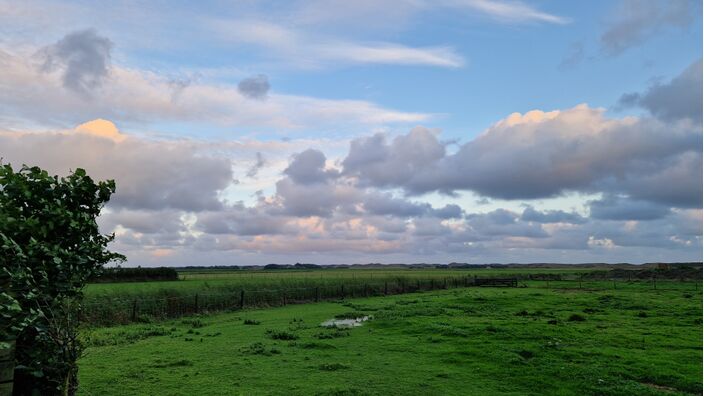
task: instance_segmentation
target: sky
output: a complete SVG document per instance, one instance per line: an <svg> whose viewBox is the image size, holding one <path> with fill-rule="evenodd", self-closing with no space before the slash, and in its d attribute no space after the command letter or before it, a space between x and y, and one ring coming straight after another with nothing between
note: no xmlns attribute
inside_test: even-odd
<svg viewBox="0 0 704 396"><path fill-rule="evenodd" d="M119 1L0 0L0 155L3 163L37 165L61 176L81 167L98 180L115 179L118 189L98 220L102 232L116 234L111 249L127 255L129 266L256 265L271 263L473 263L702 261L702 5L694 0L547 1L487 0Z"/></svg>

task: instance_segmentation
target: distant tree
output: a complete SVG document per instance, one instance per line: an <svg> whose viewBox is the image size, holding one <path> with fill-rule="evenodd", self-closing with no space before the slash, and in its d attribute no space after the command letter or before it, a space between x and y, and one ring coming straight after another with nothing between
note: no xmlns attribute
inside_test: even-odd
<svg viewBox="0 0 704 396"><path fill-rule="evenodd" d="M10 165L0 165L0 286L0 316L4 322L0 328L0 348L8 348L16 342L14 395L73 395L77 389L77 361L82 351L77 332L83 288L87 280L100 272L104 264L113 261L123 261L126 257L106 250L114 235L100 235L96 219L104 205L115 191L115 181L94 182L82 168L63 178L51 175L37 167L23 167L16 173Z"/></svg>

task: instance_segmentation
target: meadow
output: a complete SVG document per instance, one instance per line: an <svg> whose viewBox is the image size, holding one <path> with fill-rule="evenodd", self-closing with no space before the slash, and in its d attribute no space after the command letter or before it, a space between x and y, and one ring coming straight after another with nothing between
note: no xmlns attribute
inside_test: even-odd
<svg viewBox="0 0 704 396"><path fill-rule="evenodd" d="M230 394L315 395L494 395L567 395L685 395L702 393L702 293L686 283L666 290L643 287L613 289L611 282L602 282L599 288L569 288L547 289L534 282L524 288L483 288L471 287L362 298L351 298L206 315L195 315L171 320L106 327L83 328L82 336L89 347L80 362L80 395L221 395ZM347 318L370 316L360 327L345 329L320 327L322 322L335 317Z"/></svg>

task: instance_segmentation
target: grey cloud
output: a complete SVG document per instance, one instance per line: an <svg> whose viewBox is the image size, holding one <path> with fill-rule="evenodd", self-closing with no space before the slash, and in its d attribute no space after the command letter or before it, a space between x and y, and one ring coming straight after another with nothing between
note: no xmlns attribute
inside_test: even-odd
<svg viewBox="0 0 704 396"><path fill-rule="evenodd" d="M421 204L413 203L403 199L393 197L389 194L377 193L373 193L366 196L363 202L364 208L368 213L378 215L390 215L398 217L416 217L428 213L432 208L429 204L425 203Z"/></svg>
<svg viewBox="0 0 704 396"><path fill-rule="evenodd" d="M633 200L626 197L614 196L607 196L599 200L594 200L589 202L590 214L592 218L604 220L652 220L661 218L669 214L670 210L668 207L646 201Z"/></svg>
<svg viewBox="0 0 704 396"><path fill-rule="evenodd" d="M618 104L624 107L639 106L646 109L655 116L664 120L671 121L688 118L695 122L700 123L702 119L702 59L699 59L686 68L682 73L665 84L656 83L643 93L629 93L622 96Z"/></svg>
<svg viewBox="0 0 704 396"><path fill-rule="evenodd" d="M353 140L350 145L349 153L342 163L344 169L342 174L360 176L361 183L381 187L389 187L402 185L413 179L415 175L424 171L426 167L431 166L445 156L445 146L439 142L434 133L426 128L416 127L407 134L395 137L392 142L387 143L384 134L379 134L369 137Z"/></svg>
<svg viewBox="0 0 704 396"><path fill-rule="evenodd" d="M0 134L0 145L5 162L19 167L23 163L40 166L55 174L66 174L70 169L83 168L96 179L116 179L117 191L109 203L110 207L116 208L161 210L170 208L188 211L196 211L221 208L222 204L218 197L218 192L226 188L232 181L231 163L227 159L202 155L197 147L187 142L171 141L153 141L130 138L118 143L108 139L80 133L68 134L25 134L14 136Z"/></svg>
<svg viewBox="0 0 704 396"><path fill-rule="evenodd" d="M574 67L580 63L584 59L585 55L584 44L581 42L576 42L571 44L568 52L562 60L559 66L562 69L568 69Z"/></svg>
<svg viewBox="0 0 704 396"><path fill-rule="evenodd" d="M71 33L52 45L45 48L42 52L44 59L43 70L50 71L61 69L63 73L63 83L66 88L84 95L89 95L94 88L98 87L109 73L112 43L109 39L101 36L93 29L89 29Z"/></svg>
<svg viewBox="0 0 704 396"><path fill-rule="evenodd" d="M640 172L634 175L630 175L624 178L611 178L600 183L598 189L605 191L623 192L636 199L652 201L667 206L683 208L696 208L702 206L702 152L693 150L685 152L678 156L672 156L668 158L664 158L647 165L642 165ZM701 146L701 142L693 143L693 147Z"/></svg>
<svg viewBox="0 0 704 396"><path fill-rule="evenodd" d="M313 149L308 149L294 156L292 161L284 171L294 182L301 184L310 184L324 182L330 178L337 176L338 172L334 170L325 170L325 165L326 157L321 151Z"/></svg>
<svg viewBox="0 0 704 396"><path fill-rule="evenodd" d="M350 186L328 184L324 183L306 184L299 184L293 181L292 178L284 178L276 183L276 196L282 203L282 213L288 215L301 217L316 216L329 217L337 208L347 208L346 211L353 211L348 208L359 200L360 191Z"/></svg>
<svg viewBox="0 0 704 396"><path fill-rule="evenodd" d="M549 236L542 228L540 224L523 222L517 214L504 209L498 209L491 212L483 214L469 214L466 221L475 235L473 238L479 240L492 237L515 237L538 238L545 238Z"/></svg>
<svg viewBox="0 0 704 396"><path fill-rule="evenodd" d="M255 207L251 208L245 207L241 202L216 212L201 212L197 216L196 228L206 233L215 235L232 234L245 236L266 235L273 235L282 234L290 231L286 225L287 218L283 216L270 215L260 208Z"/></svg>
<svg viewBox="0 0 704 396"><path fill-rule="evenodd" d="M266 162L261 152L256 152L255 157L256 155L256 161L249 170L248 170L246 175L251 178L256 177L256 176L260 169L261 169L265 166Z"/></svg>
<svg viewBox="0 0 704 396"><path fill-rule="evenodd" d="M463 216L464 212L461 207L455 204L448 204L443 207L438 209L433 209L431 212L433 216L438 217L442 219L461 218Z"/></svg>
<svg viewBox="0 0 704 396"><path fill-rule="evenodd" d="M470 190L487 197L507 199L530 199L552 197L572 191L589 193L607 191L638 195L644 198L651 194L652 199L669 200L673 206L695 203L701 199L695 193L701 186L697 165L702 166L698 148L702 145L701 129L690 124L669 125L656 119L618 120L606 118L603 111L580 105L575 108L553 113L533 112L523 115L516 114L494 125L477 138L461 146L455 154L445 155L443 146L432 133L422 129L416 129L388 144L382 135L352 141L348 156L343 161L343 174L358 178L362 185L386 188L401 188L408 194L417 195L434 191L452 193L458 190ZM655 177L675 173L678 177L669 180L670 190L656 192L661 185Z"/></svg>
<svg viewBox="0 0 704 396"><path fill-rule="evenodd" d="M182 212L171 210L119 210L113 212L103 213L99 219L99 223L103 232L113 232L118 225L139 233L150 234L164 233L167 234L174 234L185 230L185 226L181 219Z"/></svg>
<svg viewBox="0 0 704 396"><path fill-rule="evenodd" d="M253 99L265 99L267 96L270 89L270 84L268 80L268 76L262 74L246 78L240 81L237 88L239 93L248 98Z"/></svg>
<svg viewBox="0 0 704 396"><path fill-rule="evenodd" d="M576 213L570 213L560 210L555 210L539 211L530 206L526 207L521 215L521 220L530 222L545 223L558 223L581 224L587 221L585 218Z"/></svg>
<svg viewBox="0 0 704 396"><path fill-rule="evenodd" d="M604 53L613 56L621 54L629 48L640 44L650 37L669 27L684 28L690 25L695 20L694 15L701 13L695 0L624 0L616 10L615 17L601 36L601 46Z"/></svg>

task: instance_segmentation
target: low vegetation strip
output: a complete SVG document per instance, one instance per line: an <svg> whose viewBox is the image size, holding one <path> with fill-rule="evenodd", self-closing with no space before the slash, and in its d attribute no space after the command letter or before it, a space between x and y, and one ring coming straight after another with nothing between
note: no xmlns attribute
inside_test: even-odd
<svg viewBox="0 0 704 396"><path fill-rule="evenodd" d="M639 291L668 289L693 291L701 289L700 281L689 279L662 279L636 276L607 279L580 269L546 271L542 268L520 272L508 269L503 270L469 271L433 269L420 271L395 269L359 271L344 270L282 271L277 273L250 271L200 273L195 279L191 273L186 280L158 282L103 283L90 285L86 292L86 301L83 317L84 323L90 325L111 325L135 322L149 322L208 312L228 311L256 307L268 307L345 298L400 294L412 292L483 285L491 287L499 285L538 288L586 289L597 290L613 289Z"/></svg>
<svg viewBox="0 0 704 396"><path fill-rule="evenodd" d="M472 286L475 279L468 276L455 276L428 279L396 277L389 279L370 280L365 278L347 280L337 283L315 279L306 279L293 282L274 284L261 282L251 283L248 289L234 289L230 287L216 288L208 288L199 293L187 294L178 289L162 289L157 293L140 296L131 293L93 296L85 303L82 315L83 323L90 325L106 325L123 324L131 322L147 322L203 313L233 310L256 307L269 307L308 302L316 302L326 300L399 294L422 291Z"/></svg>

